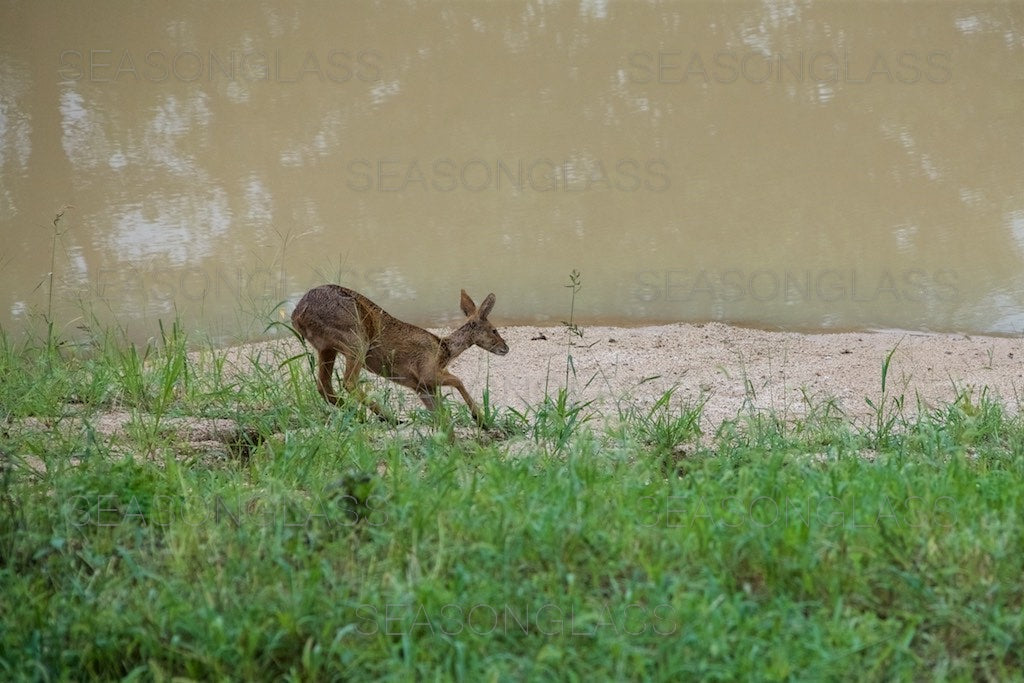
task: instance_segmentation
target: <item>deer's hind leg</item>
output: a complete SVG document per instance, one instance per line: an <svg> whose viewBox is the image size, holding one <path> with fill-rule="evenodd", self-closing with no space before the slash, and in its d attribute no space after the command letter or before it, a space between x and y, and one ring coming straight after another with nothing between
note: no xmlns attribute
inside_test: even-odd
<svg viewBox="0 0 1024 683"><path fill-rule="evenodd" d="M381 419L388 422L393 422L396 420L386 414L382 408L374 401L365 395L358 383L358 377L363 364L362 360L357 353L350 351L345 351L346 365L345 371L343 377L343 384L346 390L360 402L371 410Z"/></svg>
<svg viewBox="0 0 1024 683"><path fill-rule="evenodd" d="M317 387L320 393L327 402L333 405L338 404L338 397L333 390L332 381L335 360L337 355L337 350L332 347L327 347L318 351L318 362Z"/></svg>

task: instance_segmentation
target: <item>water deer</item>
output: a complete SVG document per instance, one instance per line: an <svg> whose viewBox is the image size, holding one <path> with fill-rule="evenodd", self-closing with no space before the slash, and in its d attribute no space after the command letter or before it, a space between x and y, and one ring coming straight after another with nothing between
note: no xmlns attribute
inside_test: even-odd
<svg viewBox="0 0 1024 683"><path fill-rule="evenodd" d="M487 318L495 303L494 293L489 294L478 308L465 290L461 291L461 309L468 319L450 335L441 338L424 329L397 319L362 294L339 285L325 284L309 290L296 305L291 317L294 329L318 352L317 388L328 404L337 404L339 399L331 384L336 356L340 352L346 360L343 382L345 389L385 421L390 419L377 403L365 396L357 382L360 369L364 366L374 373L415 391L429 411L434 410L439 389L444 386L453 387L460 393L478 424L483 425L483 417L461 381L446 368L450 362L474 344L496 355L506 355L508 346Z"/></svg>

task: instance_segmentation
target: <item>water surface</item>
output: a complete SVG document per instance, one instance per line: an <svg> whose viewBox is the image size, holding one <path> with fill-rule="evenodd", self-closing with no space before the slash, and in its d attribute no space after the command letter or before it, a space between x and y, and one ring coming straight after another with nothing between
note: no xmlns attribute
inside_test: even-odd
<svg viewBox="0 0 1024 683"><path fill-rule="evenodd" d="M719 320L784 329L892 328L1016 333L1024 329L1024 9L1021 3L653 3L625 2L271 3L85 4L44 1L6 3L0 11L0 326L17 331L49 314L68 335L81 325L117 326L142 339L173 316L219 339L257 334L311 286L329 280L359 289L402 318L435 325L457 319L459 289L497 294L496 320L553 323L569 317L569 272L583 273L574 313L581 320L636 324L674 320Z"/></svg>

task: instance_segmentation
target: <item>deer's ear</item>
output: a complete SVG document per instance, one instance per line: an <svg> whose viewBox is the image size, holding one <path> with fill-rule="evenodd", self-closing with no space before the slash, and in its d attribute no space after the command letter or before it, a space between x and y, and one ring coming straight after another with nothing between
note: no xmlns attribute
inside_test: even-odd
<svg viewBox="0 0 1024 683"><path fill-rule="evenodd" d="M464 289L461 292L460 306L463 313L468 317L472 316L476 311L476 305Z"/></svg>
<svg viewBox="0 0 1024 683"><path fill-rule="evenodd" d="M481 305L478 312L479 318L486 319L495 304L495 295L491 292L484 300Z"/></svg>

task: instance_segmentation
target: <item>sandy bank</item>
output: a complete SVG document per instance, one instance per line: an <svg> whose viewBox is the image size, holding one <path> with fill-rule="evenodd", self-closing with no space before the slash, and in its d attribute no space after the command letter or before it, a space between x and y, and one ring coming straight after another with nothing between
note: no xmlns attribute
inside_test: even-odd
<svg viewBox="0 0 1024 683"><path fill-rule="evenodd" d="M887 393L891 396L905 395L908 411L916 410L918 397L927 408L951 403L959 392L987 387L989 394L1003 400L1011 412L1017 412L1024 379L1024 340L1016 338L894 332L807 334L764 331L711 323L628 328L618 327L584 327L571 350L575 372L569 379L576 400L594 401L594 408L614 414L617 402L626 401L647 407L673 387L676 402L692 402L706 394L705 427L710 427L745 410L769 410L787 417L801 417L813 406L832 400L849 418L860 424L873 413L865 398L877 401L881 392L881 367L887 355L895 348L888 374ZM541 401L546 392L554 395L565 380L568 335L563 327L516 326L500 328L512 351L500 358L473 347L450 366L476 398L488 384L494 404L519 408ZM301 351L297 342L290 339L235 348L236 369L243 371L256 350L264 357L287 357ZM396 390L408 394L405 406L419 406L410 391Z"/></svg>

